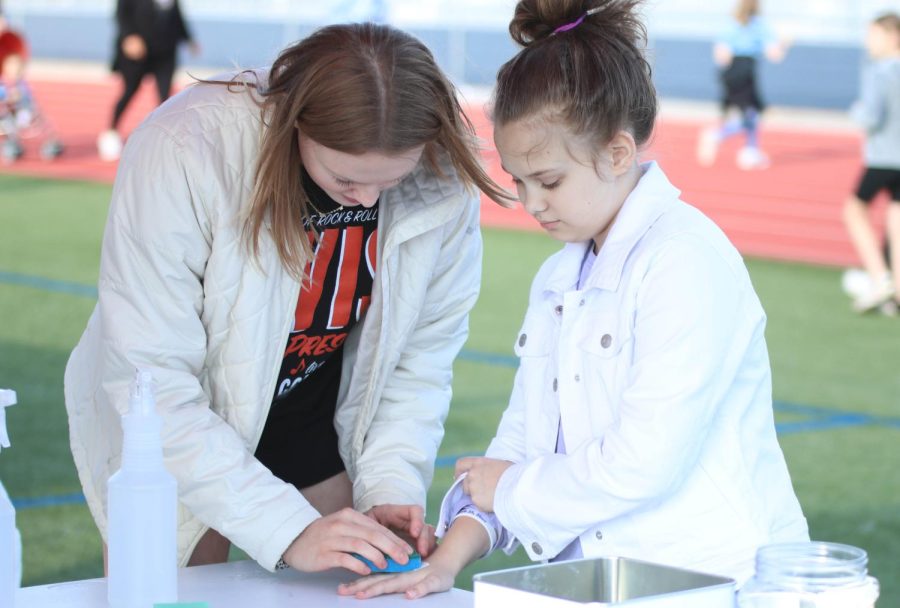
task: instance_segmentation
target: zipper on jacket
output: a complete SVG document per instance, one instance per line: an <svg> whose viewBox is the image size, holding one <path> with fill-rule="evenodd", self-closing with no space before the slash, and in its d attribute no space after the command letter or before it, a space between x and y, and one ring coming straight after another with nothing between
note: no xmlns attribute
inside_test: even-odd
<svg viewBox="0 0 900 608"><path fill-rule="evenodd" d="M377 408L374 395L378 377L385 376L382 369L384 357L382 355L387 340L386 321L388 308L386 304L389 300L391 276L388 271L388 260L399 251L403 244L427 232L446 225L455 216L447 212L439 215L433 209L428 211L429 222L413 233L397 235L401 225L426 212L420 209L418 213L401 215L391 226L390 237L385 233L384 248L381 252L381 263L375 275L382 275L379 280L382 285L382 316L378 347L376 353L378 363L372 365L363 399L353 429L353 437L351 441L351 454L356 460L361 453L366 433ZM469 215L468 202L465 192L454 195L464 198L464 202L454 206L444 198L437 202L445 208L453 206L457 207L458 214ZM364 430L361 422L366 419L366 427ZM348 467L355 467L355 463L349 463Z"/></svg>
<svg viewBox="0 0 900 608"><path fill-rule="evenodd" d="M273 400L274 391L278 378L282 363L282 357L275 356L275 367L270 375L271 380L268 385L267 391L264 395L264 412L257 423L257 427L254 433L252 447L254 455L266 424ZM279 352L283 352L285 343L290 332L294 317L293 315L286 315L281 334L285 338L280 342L274 342L278 346ZM301 283L295 281L295 285L292 291L292 297L288 302L294 302L295 308L299 298L301 287Z"/></svg>

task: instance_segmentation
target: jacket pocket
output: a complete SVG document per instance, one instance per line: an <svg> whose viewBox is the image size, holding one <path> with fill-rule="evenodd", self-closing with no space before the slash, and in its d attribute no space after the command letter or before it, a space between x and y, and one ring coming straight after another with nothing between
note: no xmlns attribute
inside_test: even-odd
<svg viewBox="0 0 900 608"><path fill-rule="evenodd" d="M630 348L633 337L632 327L628 319L621 316L607 314L603 315L598 314L590 317L589 322L578 343L579 349L594 356L604 359L617 359L625 352L630 352Z"/></svg>
<svg viewBox="0 0 900 608"><path fill-rule="evenodd" d="M630 323L613 311L603 311L604 314L595 314L590 316L577 343L577 354L580 360L581 376L586 395L591 404L591 417L596 431L606 428L618 418L618 403L627 384L633 349L633 334Z"/></svg>
<svg viewBox="0 0 900 608"><path fill-rule="evenodd" d="M542 311L532 309L527 312L522 326L517 335L514 347L514 351L517 357L524 359L536 357L547 357L553 349L555 321Z"/></svg>

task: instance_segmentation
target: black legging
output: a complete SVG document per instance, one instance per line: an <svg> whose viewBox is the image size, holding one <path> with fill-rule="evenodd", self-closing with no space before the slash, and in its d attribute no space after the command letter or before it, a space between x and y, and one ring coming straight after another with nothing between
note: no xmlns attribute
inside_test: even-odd
<svg viewBox="0 0 900 608"><path fill-rule="evenodd" d="M164 55L148 56L141 60L135 61L122 57L118 60L117 69L122 75L124 83L124 90L114 109L112 124L112 129L116 129L123 114L134 95L137 91L144 77L148 74L153 74L156 82L160 104L170 96L173 77L176 65L176 53L172 52Z"/></svg>

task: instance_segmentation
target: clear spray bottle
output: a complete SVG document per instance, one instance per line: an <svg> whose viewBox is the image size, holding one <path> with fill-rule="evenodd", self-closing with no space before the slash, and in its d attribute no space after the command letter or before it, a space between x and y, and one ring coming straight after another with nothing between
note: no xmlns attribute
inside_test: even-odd
<svg viewBox="0 0 900 608"><path fill-rule="evenodd" d="M0 483L0 607L7 608L14 608L15 602L15 596L21 582L21 540L16 525L14 508L1 482ZM16 404L16 392L6 389L0 389L0 447L9 448L10 444L7 432L5 414L5 408Z"/></svg>
<svg viewBox="0 0 900 608"><path fill-rule="evenodd" d="M176 479L164 468L161 437L162 420L156 412L151 373L137 370L130 394L129 411L122 418L124 436L121 468L108 481L108 600L111 608L150 608L157 603L173 603L177 601L177 556L176 552L177 492Z"/></svg>

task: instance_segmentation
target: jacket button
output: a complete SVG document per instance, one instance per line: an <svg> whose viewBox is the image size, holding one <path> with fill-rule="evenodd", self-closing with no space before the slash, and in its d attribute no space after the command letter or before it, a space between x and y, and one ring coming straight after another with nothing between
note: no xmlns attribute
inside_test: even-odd
<svg viewBox="0 0 900 608"><path fill-rule="evenodd" d="M524 333L520 335L518 342L519 346L522 347L524 346L527 340L527 336Z"/></svg>
<svg viewBox="0 0 900 608"><path fill-rule="evenodd" d="M581 375L577 374L574 376L574 380L577 382L581 381L580 380L580 376Z"/></svg>
<svg viewBox="0 0 900 608"><path fill-rule="evenodd" d="M537 542L533 542L531 546L533 552L537 555L541 555L542 553L542 549L541 545Z"/></svg>
<svg viewBox="0 0 900 608"><path fill-rule="evenodd" d="M557 315L561 315L563 311L563 306L561 305L557 305L554 310Z"/></svg>
<svg viewBox="0 0 900 608"><path fill-rule="evenodd" d="M584 306L585 304L585 300L583 299L581 299L579 303L579 306Z"/></svg>
<svg viewBox="0 0 900 608"><path fill-rule="evenodd" d="M603 539L603 535L601 531L598 530L595 534L595 538L598 540L602 540Z"/></svg>
<svg viewBox="0 0 900 608"><path fill-rule="evenodd" d="M558 388L558 382L557 378L554 378L552 383L552 387L554 392L557 392Z"/></svg>
<svg viewBox="0 0 900 608"><path fill-rule="evenodd" d="M607 348L611 345L612 339L612 338L610 334L604 334L601 339L601 345L603 348Z"/></svg>

